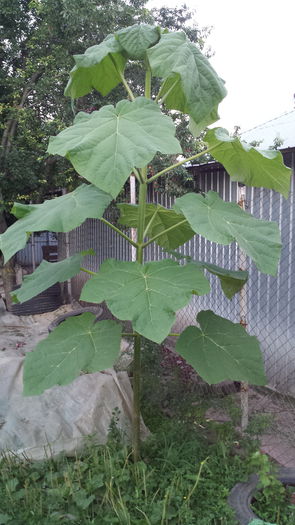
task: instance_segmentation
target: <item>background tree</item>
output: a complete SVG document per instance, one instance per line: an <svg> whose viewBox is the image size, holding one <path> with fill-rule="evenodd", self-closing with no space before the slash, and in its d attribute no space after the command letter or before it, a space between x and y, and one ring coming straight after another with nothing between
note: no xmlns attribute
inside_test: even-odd
<svg viewBox="0 0 295 525"><path fill-rule="evenodd" d="M64 89L68 79L68 72L73 65L72 55L83 53L85 49L102 41L109 33L137 22L155 23L175 30L185 29L191 39L203 48L209 28L201 29L192 24L192 14L185 6L175 9L163 8L150 11L145 8L146 0L49 0L0 0L0 106L1 110L0 121L1 138L0 155L0 233L4 232L13 219L8 212L14 200L39 203L53 188L64 187L70 190L77 185L79 177L68 161L57 156L51 157L46 153L48 138L72 123L75 112L83 110L91 111L124 97L121 85L104 98L97 92L81 97L72 104L70 99L64 97ZM187 186L187 172L182 167L166 184L164 189L179 195L182 185ZM174 113L174 118L179 120L179 137L185 152L189 152L191 138L187 132L188 121ZM132 77L132 87L141 95L139 87L144 73L137 62L129 65L128 75ZM7 298L13 276L13 260L3 271ZM155 161L158 169L162 161L159 156Z"/></svg>

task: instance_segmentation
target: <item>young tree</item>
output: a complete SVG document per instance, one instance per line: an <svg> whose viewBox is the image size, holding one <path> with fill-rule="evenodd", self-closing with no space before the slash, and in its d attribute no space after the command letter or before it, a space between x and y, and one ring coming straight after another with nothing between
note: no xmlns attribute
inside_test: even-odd
<svg viewBox="0 0 295 525"><path fill-rule="evenodd" d="M173 120L163 112L163 107L179 111L190 117L190 129L197 136L218 117L218 105L226 94L223 80L215 72L207 59L183 32L171 32L156 26L137 24L114 32L97 45L77 56L64 94L73 98L83 97L95 89L105 96L122 83L128 97L114 105L108 104L97 111L78 113L73 124L51 139L48 148L49 153L67 158L87 184L82 184L71 193L37 205L15 204L12 211L19 220L0 236L0 246L7 260L26 244L28 232L45 230L66 232L78 226L87 218L99 218L136 248L136 262L106 260L96 273L82 267L83 252L57 263L43 262L32 275L26 277L22 286L16 293L15 300L23 302L55 283L67 280L82 270L92 275L82 290L81 300L98 303L105 300L113 315L120 321L130 320L133 332L122 334L134 340L134 366L133 385L134 395L133 448L135 461L139 457L140 441L140 357L142 336L160 344L170 333L177 311L188 304L192 294L201 295L209 292L211 286L203 271L210 271L219 278L225 295L230 299L239 291L247 279L247 273L218 267L210 262L190 262L184 265L170 259L150 262L145 260L145 248L154 241L167 250L174 250L198 233L213 242L224 244L237 243L262 272L275 275L281 248L278 227L275 223L255 219L236 204L224 202L213 190L205 194L188 193L176 199L173 209L147 203L147 186L188 161L199 158L204 152L196 153L151 175L147 169L157 152L167 156L182 154L182 149L176 137ZM94 323L94 314L88 313L66 320L25 358L24 391L26 395L38 394L55 384L68 384L82 371L91 372L111 367L119 352L122 326L113 320ZM240 324L235 324L209 311L202 311L197 316L198 326L187 327L178 337L176 349L208 383L215 383L228 379L261 385L266 381L257 337L249 336ZM206 152L222 163L232 178L245 184L272 189L288 195L291 170L283 165L281 154L276 151L260 151L241 142L221 128L214 128L206 132L204 139L208 146ZM104 210L118 195L131 173L136 176L138 187L138 205L118 204L121 225L138 228L136 241L102 217ZM127 62L139 64L145 70L144 87L139 90L139 97L131 88L125 73ZM153 97L153 80L161 79L158 93Z"/></svg>

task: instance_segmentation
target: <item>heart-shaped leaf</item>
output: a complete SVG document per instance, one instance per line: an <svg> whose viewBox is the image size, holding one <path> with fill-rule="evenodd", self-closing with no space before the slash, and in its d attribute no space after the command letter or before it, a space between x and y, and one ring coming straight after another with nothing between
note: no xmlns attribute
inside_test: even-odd
<svg viewBox="0 0 295 525"><path fill-rule="evenodd" d="M263 362L258 340L255 336L249 336L245 330L240 324L236 324L215 314L211 311L201 311L196 318L201 328L193 326L186 328L179 338L176 345L176 350L198 373L208 384L217 383L225 380L242 381L247 381L252 384L259 385L265 385L266 379L263 366Z"/></svg>
<svg viewBox="0 0 295 525"><path fill-rule="evenodd" d="M38 343L35 350L26 354L24 366L24 396L39 395L45 390L55 385L65 385L71 382L82 372L94 372L103 370L111 367L117 358L120 350L121 326L113 321L103 321L95 322L95 315L91 313L84 314L66 319L45 339Z"/></svg>
<svg viewBox="0 0 295 525"><path fill-rule="evenodd" d="M119 42L113 35L109 35L104 41L87 49L84 54L78 55L74 55L74 59L76 64L70 73L70 78L65 90L65 95L74 98L82 97L95 89L105 96L122 81L121 75L124 70L126 59L122 48Z"/></svg>
<svg viewBox="0 0 295 525"><path fill-rule="evenodd" d="M59 262L50 263L45 260L43 260L36 270L32 274L25 276L22 285L12 296L13 302L19 302L21 303L27 301L48 288L57 282L61 283L73 277L79 273L84 256L90 254L94 254L93 250L89 250L74 255Z"/></svg>
<svg viewBox="0 0 295 525"><path fill-rule="evenodd" d="M159 245L167 249L173 249L182 245L194 236L195 232L193 231L183 215L177 213L173 210L169 210L158 204L147 204L145 211L145 228L149 225L147 233L147 237L152 238L162 232L164 233L154 241ZM120 217L119 222L124 226L136 228L138 224L138 206L123 203L117 204L120 211ZM166 231L170 228L174 228L169 231Z"/></svg>
<svg viewBox="0 0 295 525"><path fill-rule="evenodd" d="M189 193L177 199L174 206L177 212L181 212L186 218L194 231L211 241L226 245L236 241L244 251L248 255L254 260L257 266L262 272L274 275L276 274L281 247L279 230L277 224L273 222L269 222L257 219L241 209L236 203L224 202L216 192L210 191L205 195Z"/></svg>
<svg viewBox="0 0 295 525"><path fill-rule="evenodd" d="M74 125L66 129L56 136L51 138L48 149L49 153L57 154L67 157L72 163L78 173L101 189L111 194L115 199L134 167L141 168L151 161L157 151L165 154L180 153L182 148L175 136L175 128L171 118L162 114L158 105L154 102L143 97L139 97L132 102L125 100L120 101L116 107L109 105L90 114L80 113L76 116Z"/></svg>
<svg viewBox="0 0 295 525"><path fill-rule="evenodd" d="M204 139L208 144L211 149L212 156L224 166L226 170L233 180L241 182L249 186L269 188L281 193L284 197L288 198L292 170L283 164L283 157L279 151L271 150L260 150L244 142L242 142L236 137L231 137L225 129L221 128L216 128L208 131Z"/></svg>
<svg viewBox="0 0 295 525"><path fill-rule="evenodd" d="M26 205L15 203L12 212L16 217L20 217L20 219L7 229L0 237L0 248L4 255L5 261L9 260L16 252L22 249L25 245L31 232L37 232L46 230L56 232L67 232L77 227L81 224L88 218L101 218L105 210L112 200L112 197L94 186L83 184L71 193L46 201L41 204L33 205Z"/></svg>
<svg viewBox="0 0 295 525"><path fill-rule="evenodd" d="M161 32L159 27L149 25L145 24L135 24L135 25L124 28L119 31L115 33L115 35L121 46L131 59L143 59L145 55L146 50L157 43L160 37Z"/></svg>
<svg viewBox="0 0 295 525"><path fill-rule="evenodd" d="M202 271L194 265L179 266L175 261L169 260L148 263L141 265L136 262L126 262L109 259L101 265L99 273L84 284L80 300L99 303L105 300L113 315L122 320L131 320L135 331L160 344L168 334L175 320L175 312L186 305L190 300L192 292L202 295L209 292L210 286Z"/></svg>
<svg viewBox="0 0 295 525"><path fill-rule="evenodd" d="M217 106L226 95L226 91L223 80L219 78L207 59L195 45L189 41L185 33L181 32L163 34L159 42L147 51L147 53L153 75L164 79L161 88L161 95L164 100L167 108L179 110L190 115L194 122L195 132L197 127L199 132L208 125L214 122L219 118L217 112Z"/></svg>

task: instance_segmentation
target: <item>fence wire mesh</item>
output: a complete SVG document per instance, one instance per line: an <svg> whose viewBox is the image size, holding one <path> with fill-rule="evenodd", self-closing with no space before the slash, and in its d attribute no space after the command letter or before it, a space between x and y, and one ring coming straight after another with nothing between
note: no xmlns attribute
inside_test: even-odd
<svg viewBox="0 0 295 525"><path fill-rule="evenodd" d="M244 268L249 272L248 282L242 293L238 294L230 301L223 295L218 279L208 274L211 285L211 291L209 295L198 297L194 296L189 305L178 313L174 330L180 331L185 327L196 322L196 315L200 310L211 309L217 314L236 322L245 323L248 333L258 336L263 352L268 383L267 389L250 388L244 400L244 410L251 419L258 412L270 417L272 421L271 432L264 436L263 445L266 451L274 453L277 459L287 465L295 466L295 449L293 443L295 423L295 299L294 186L293 175L290 196L288 200L273 191L246 187L243 202L244 209L259 219L276 221L280 226L282 241L282 254L277 277L268 276L259 272L252 261L241 252L235 243L225 246L212 243L197 235L179 249L180 253L233 270ZM63 257L91 247L96 251L96 256L88 256L84 266L95 272L105 259L112 257L122 260L131 260L131 250L126 241L100 221L87 220L83 225L66 235L59 234L59 258ZM214 189L225 201L236 202L241 201L241 190L236 182L232 182L230 178L219 164L213 163L203 167L195 167L193 171L197 191L206 192ZM83 285L88 278L87 274L81 274L71 280L71 292L73 297L78 300ZM173 197L151 190L149 200L170 208L174 201ZM151 244L146 251L145 260L158 260L168 256L158 245ZM285 161L294 168L294 152L285 155ZM105 214L106 218L112 222L116 218L112 207Z"/></svg>

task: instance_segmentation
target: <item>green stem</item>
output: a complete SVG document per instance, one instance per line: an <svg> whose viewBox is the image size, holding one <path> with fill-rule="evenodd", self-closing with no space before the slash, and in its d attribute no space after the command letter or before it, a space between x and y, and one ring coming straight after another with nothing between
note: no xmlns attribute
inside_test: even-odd
<svg viewBox="0 0 295 525"><path fill-rule="evenodd" d="M119 74L121 78L123 84L128 94L131 101L134 101L135 99L135 97L124 76L122 72L120 71L118 71Z"/></svg>
<svg viewBox="0 0 295 525"><path fill-rule="evenodd" d="M133 454L134 462L137 462L140 458L140 385L141 363L141 336L138 334L136 334L134 342L134 349L133 372Z"/></svg>
<svg viewBox="0 0 295 525"><path fill-rule="evenodd" d="M136 463L140 458L140 394L141 372L141 335L136 334L134 345L133 379L133 458ZM137 256L136 258L138 263L143 264L143 239L145 220L145 212L147 192L147 185L146 182L140 184L139 193L139 199L138 206L139 210L137 236L138 240L137 247ZM146 180L146 168L141 170L142 179Z"/></svg>
<svg viewBox="0 0 295 525"><path fill-rule="evenodd" d="M136 337L137 334L133 332L122 332L122 337Z"/></svg>
<svg viewBox="0 0 295 525"><path fill-rule="evenodd" d="M163 85L161 89L160 89L158 94L155 100L155 102L158 102L160 99L161 104L163 104L165 100L177 84L179 82L180 78L178 78L171 86L167 91L163 97L161 97L161 93L163 86L164 88L164 83Z"/></svg>
<svg viewBox="0 0 295 525"><path fill-rule="evenodd" d="M145 212L146 206L147 186L147 182L140 184L139 193L139 200L138 207L139 213L138 217L137 240L137 244L138 248L137 253L137 260L141 265L143 262L143 251L144 245L143 245L145 225ZM146 167L142 172L142 177L146 180Z"/></svg>
<svg viewBox="0 0 295 525"><path fill-rule="evenodd" d="M143 239L145 238L155 218L158 212L158 211L157 207L153 214L144 231L143 235Z"/></svg>
<svg viewBox="0 0 295 525"><path fill-rule="evenodd" d="M83 267L80 267L80 271L82 271L91 275L97 275L97 272L94 272L87 269Z"/></svg>
<svg viewBox="0 0 295 525"><path fill-rule="evenodd" d="M155 99L155 102L158 103L161 97L161 94L163 90L165 83L164 81L163 83L160 87L159 91Z"/></svg>
<svg viewBox="0 0 295 525"><path fill-rule="evenodd" d="M157 178L174 169L190 161L198 158L208 153L218 146L211 146L213 147L207 149L188 158L186 158L170 166L169 166L156 174L150 178L149 178L147 182L150 183L157 179Z"/></svg>
<svg viewBox="0 0 295 525"><path fill-rule="evenodd" d="M133 172L137 179L139 183L144 183L144 180L143 180L140 172L134 167L133 170Z"/></svg>
<svg viewBox="0 0 295 525"><path fill-rule="evenodd" d="M101 221L115 231L122 237L126 240L133 246L137 247L138 245L136 242L132 241L132 239L107 220L103 218L100 218Z"/></svg>
<svg viewBox="0 0 295 525"><path fill-rule="evenodd" d="M198 473L196 479L196 480L191 490L188 495L186 502L186 504L189 504L190 499L197 487L199 483L202 470L207 461L208 461L209 457L208 457L201 461Z"/></svg>
<svg viewBox="0 0 295 525"><path fill-rule="evenodd" d="M156 240L156 239L177 228L181 225L187 222L187 221L185 218L177 223L163 231L157 234L153 237L144 243L143 243L142 247L144 248Z"/></svg>
<svg viewBox="0 0 295 525"><path fill-rule="evenodd" d="M147 98L151 98L151 77L152 79L151 70L149 65L148 63L145 78L145 97Z"/></svg>
<svg viewBox="0 0 295 525"><path fill-rule="evenodd" d="M128 94L131 101L135 101L135 97L125 78L123 73L118 67L115 60L114 59L111 54L109 56L111 60L116 71L120 77L123 84Z"/></svg>

